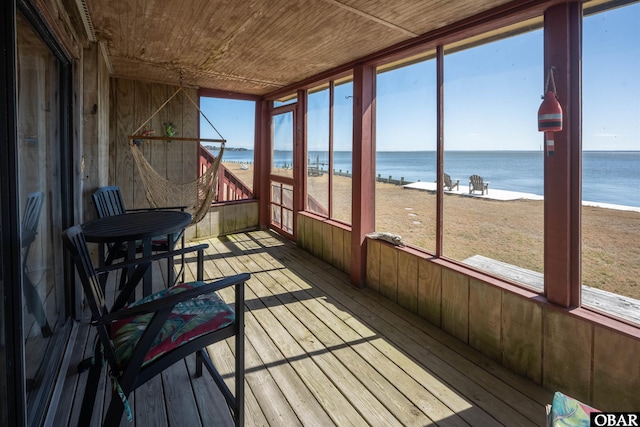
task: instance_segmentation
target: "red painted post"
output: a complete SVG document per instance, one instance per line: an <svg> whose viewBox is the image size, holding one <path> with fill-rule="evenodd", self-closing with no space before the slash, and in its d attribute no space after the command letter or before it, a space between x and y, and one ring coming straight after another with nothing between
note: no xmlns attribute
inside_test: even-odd
<svg viewBox="0 0 640 427"><path fill-rule="evenodd" d="M298 99L297 106L297 114L295 114L294 133L294 195L293 218L293 231L294 241L297 237L297 219L298 213L306 210L307 164L307 109L308 99L306 90L299 90L297 94Z"/></svg>
<svg viewBox="0 0 640 427"><path fill-rule="evenodd" d="M444 189L443 185L444 173L444 50L442 46L438 46L436 50L437 62L437 134L437 162L436 166L437 170L438 187L436 205L436 255L440 258L443 254L443 246L444 232L443 228L444 216Z"/></svg>
<svg viewBox="0 0 640 427"><path fill-rule="evenodd" d="M375 211L374 207L375 189L375 83L376 75L374 66L359 65L354 68L353 95L353 162L352 195L353 203L351 245L351 283L358 287L364 287L366 283L366 234L375 230Z"/></svg>
<svg viewBox="0 0 640 427"><path fill-rule="evenodd" d="M256 141L254 155L254 195L259 201L259 223L260 227L265 228L269 226L270 198L270 175L271 149L272 145L271 136L271 118L269 108L270 101L263 100L256 102Z"/></svg>
<svg viewBox="0 0 640 427"><path fill-rule="evenodd" d="M544 42L544 76L554 66L557 95L563 111L564 123L563 130L555 133L555 155L545 156L544 167L544 194L545 198L544 213L544 273L545 295L549 301L564 307L578 306L580 301L581 281L580 238L581 228L581 189L580 185L581 165L580 54L582 10L579 1L550 7L545 13Z"/></svg>
<svg viewBox="0 0 640 427"><path fill-rule="evenodd" d="M333 218L333 173L334 151L334 118L335 86L334 80L331 80L329 86L329 144L328 151L329 149L328 169L328 207L327 215L329 218Z"/></svg>

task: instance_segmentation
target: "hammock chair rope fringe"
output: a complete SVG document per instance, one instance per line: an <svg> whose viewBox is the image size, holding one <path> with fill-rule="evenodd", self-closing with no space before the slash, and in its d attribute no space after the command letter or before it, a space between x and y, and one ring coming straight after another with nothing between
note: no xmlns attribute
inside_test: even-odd
<svg viewBox="0 0 640 427"><path fill-rule="evenodd" d="M172 95L139 127L127 138L130 140L129 145L142 182L145 190L145 196L151 207L158 208L169 206L186 206L186 211L192 214L191 224L195 224L204 218L211 204L217 197L217 174L221 161L226 141L193 100L181 87ZM221 143L218 155L214 157L214 161L201 176L192 181L181 183L171 182L157 172L152 166L134 141L139 139L148 140L215 142ZM138 134L150 121L161 110L181 91L190 101L218 135L221 139L213 139L178 137L174 136L168 137L143 136Z"/></svg>
<svg viewBox="0 0 640 427"><path fill-rule="evenodd" d="M211 204L217 198L217 174L224 150L224 145L221 146L220 150L213 163L202 175L195 180L182 183L171 182L157 173L147 160L136 144L129 144L145 190L145 196L150 205L155 208L161 208L167 206L187 206L186 211L192 214L191 224L195 224L204 218Z"/></svg>

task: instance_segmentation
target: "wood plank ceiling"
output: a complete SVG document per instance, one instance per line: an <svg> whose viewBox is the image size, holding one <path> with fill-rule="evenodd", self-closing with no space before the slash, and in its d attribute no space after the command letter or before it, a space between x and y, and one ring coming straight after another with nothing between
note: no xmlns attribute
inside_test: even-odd
<svg viewBox="0 0 640 427"><path fill-rule="evenodd" d="M99 0L86 3L97 41L102 41L113 68L113 76L174 84L182 84L247 94L263 95L391 46L510 2L506 0L270 0L181 0Z"/></svg>

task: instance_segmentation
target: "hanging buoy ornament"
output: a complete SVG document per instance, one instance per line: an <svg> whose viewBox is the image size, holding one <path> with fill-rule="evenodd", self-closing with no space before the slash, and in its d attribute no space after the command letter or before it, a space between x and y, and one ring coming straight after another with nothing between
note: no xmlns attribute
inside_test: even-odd
<svg viewBox="0 0 640 427"><path fill-rule="evenodd" d="M553 74L553 66L549 71L545 87L545 93L543 101L538 110L538 129L545 133L545 151L547 156L553 156L555 152L554 139L554 132L562 131L563 126L562 117L562 109L560 104L557 99ZM550 80L553 86L553 90L547 90Z"/></svg>

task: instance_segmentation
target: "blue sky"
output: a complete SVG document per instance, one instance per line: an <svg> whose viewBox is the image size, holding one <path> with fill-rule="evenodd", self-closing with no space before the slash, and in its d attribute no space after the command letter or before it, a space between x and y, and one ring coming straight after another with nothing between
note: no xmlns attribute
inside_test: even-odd
<svg viewBox="0 0 640 427"><path fill-rule="evenodd" d="M536 31L454 53L445 55L445 149L450 150L539 150L544 136L537 129L537 112L544 89L545 72L542 68L543 30ZM583 150L640 150L640 19L640 2L633 5L586 17L583 28ZM435 150L435 61L431 60L379 75L377 85L377 149L381 151ZM203 99L201 108L226 139L230 147L252 148L254 103L246 101ZM345 85L335 97L341 114L336 114L335 150L350 150L350 100L345 97L351 85ZM310 101L309 106L321 115L326 113L326 100ZM326 145L324 134L320 139L309 131L310 145ZM202 137L214 137L207 123L202 123Z"/></svg>
<svg viewBox="0 0 640 427"><path fill-rule="evenodd" d="M640 150L640 2L629 6L591 16L585 19L583 31L584 46L583 59L583 150Z"/></svg>
<svg viewBox="0 0 640 427"><path fill-rule="evenodd" d="M222 136L227 141L227 146L237 148L239 147L252 149L254 144L254 130L255 102L251 101L216 98L200 97L200 109L211 122ZM200 120L200 133L202 138L209 138L216 139L220 137L217 134L205 120Z"/></svg>

